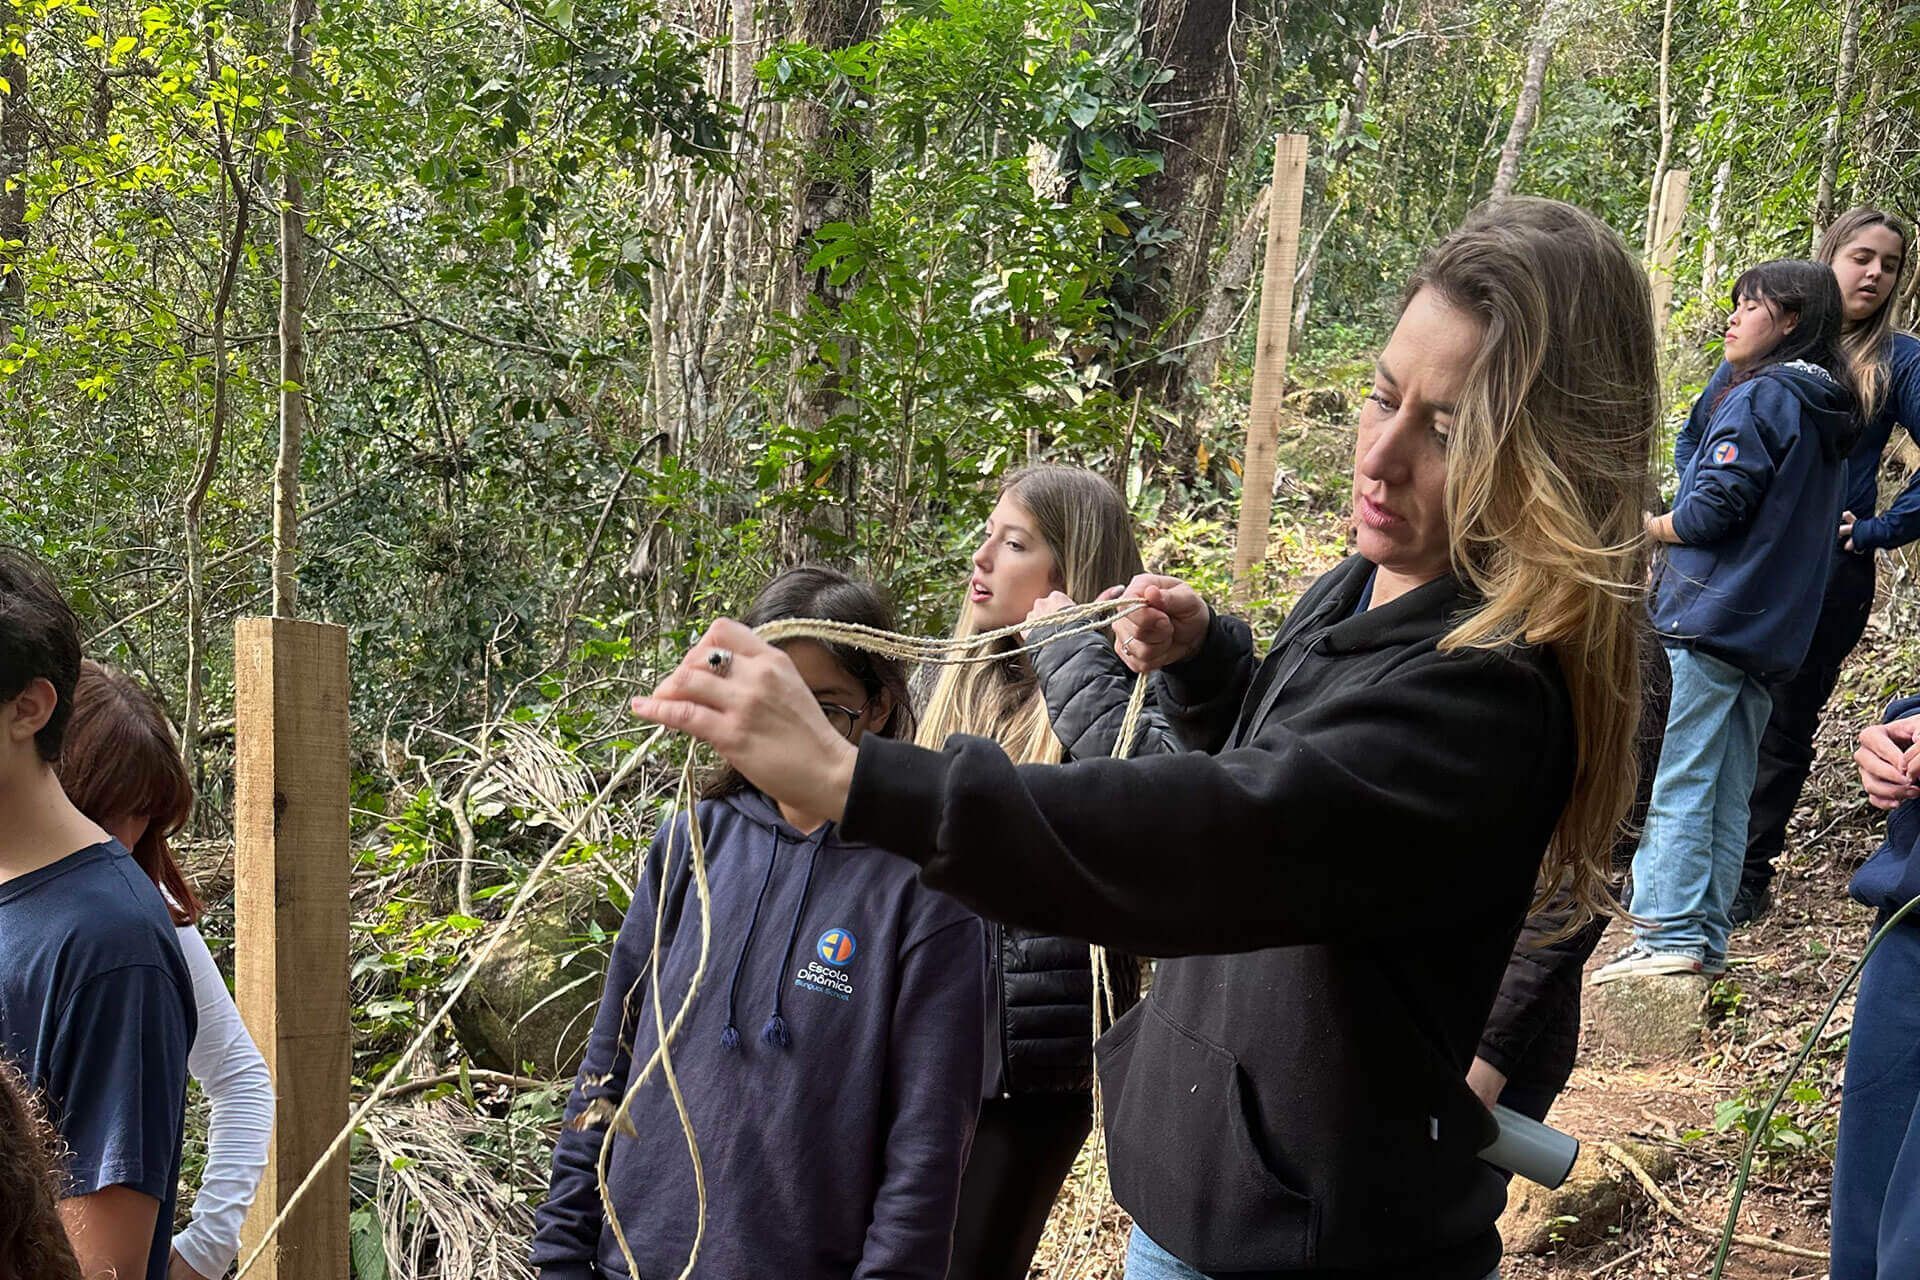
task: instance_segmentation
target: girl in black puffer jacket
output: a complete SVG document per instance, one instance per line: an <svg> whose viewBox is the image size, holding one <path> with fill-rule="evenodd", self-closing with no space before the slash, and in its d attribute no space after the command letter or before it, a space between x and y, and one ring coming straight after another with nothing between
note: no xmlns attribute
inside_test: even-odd
<svg viewBox="0 0 1920 1280"><path fill-rule="evenodd" d="M1087 943L1077 940L985 922L991 971L983 1105L962 1188L950 1280L1023 1280L1052 1205L1091 1126L1093 984ZM956 634L966 635L1029 620L1029 639L1039 639L1046 615L1075 600L1089 600L1140 572L1142 562L1126 503L1110 483L1092 471L1041 465L1008 475L978 551ZM945 668L931 693L918 740L938 748L955 732L990 737L1018 761L1048 763L1113 755L1131 676L1113 653L1111 635L1095 631L1001 663ZM1163 716L1148 704L1131 754L1149 754L1176 749ZM1115 1016L1139 998L1138 963L1111 956Z"/></svg>

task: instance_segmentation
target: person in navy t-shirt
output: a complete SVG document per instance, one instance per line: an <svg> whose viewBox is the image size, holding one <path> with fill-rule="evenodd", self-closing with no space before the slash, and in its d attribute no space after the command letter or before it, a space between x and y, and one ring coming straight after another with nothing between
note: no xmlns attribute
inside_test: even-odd
<svg viewBox="0 0 1920 1280"><path fill-rule="evenodd" d="M160 893L121 846L70 804L53 773L81 659L77 623L42 568L18 550L0 549L0 812L8 817L0 841L0 1053L42 1098L63 1146L60 1213L84 1274L167 1280L185 1111L187 1055L198 1021L189 976Z"/></svg>

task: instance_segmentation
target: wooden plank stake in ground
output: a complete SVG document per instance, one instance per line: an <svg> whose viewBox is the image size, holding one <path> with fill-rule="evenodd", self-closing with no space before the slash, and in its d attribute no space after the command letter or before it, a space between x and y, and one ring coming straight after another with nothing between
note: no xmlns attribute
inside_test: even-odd
<svg viewBox="0 0 1920 1280"><path fill-rule="evenodd" d="M284 618L247 618L237 621L235 637L235 909L236 985L239 1008L272 1073L279 1105L266 1175L243 1232L242 1259L252 1256L264 1232L345 1121L349 1109L350 1017L349 1008L348 683L345 628ZM343 1152L298 1206L249 1275L266 1280L348 1280L348 1162Z"/></svg>
<svg viewBox="0 0 1920 1280"><path fill-rule="evenodd" d="M1307 136L1289 133L1277 137L1258 324L1253 385L1242 476L1243 485L1233 573L1235 603L1244 603L1250 590L1252 570L1265 558L1272 508L1272 491L1280 407L1284 386L1306 164Z"/></svg>
<svg viewBox="0 0 1920 1280"><path fill-rule="evenodd" d="M1679 234L1685 214L1691 170L1675 169L1667 172L1664 177L1653 245L1653 262L1648 266L1653 295L1653 317L1657 342L1664 336L1673 290L1673 270L1679 243Z"/></svg>

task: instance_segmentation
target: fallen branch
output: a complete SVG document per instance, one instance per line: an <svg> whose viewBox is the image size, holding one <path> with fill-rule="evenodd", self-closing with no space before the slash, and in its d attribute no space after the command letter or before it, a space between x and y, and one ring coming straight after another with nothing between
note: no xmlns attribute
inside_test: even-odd
<svg viewBox="0 0 1920 1280"><path fill-rule="evenodd" d="M1718 1242L1722 1232L1696 1223L1687 1218L1647 1172L1642 1165L1614 1142L1603 1143L1602 1150L1629 1173L1664 1212L1687 1231L1708 1240ZM1735 1234L1732 1238L1735 1242L1748 1247L1824 1262L1829 1258L1827 1253L1751 1235Z"/></svg>
<svg viewBox="0 0 1920 1280"><path fill-rule="evenodd" d="M440 1086L465 1080L474 1083L526 1090L555 1087L561 1082L484 1069L470 1068L444 1072L411 1080L390 1090L386 1096L389 1101Z"/></svg>
<svg viewBox="0 0 1920 1280"><path fill-rule="evenodd" d="M1622 1266L1626 1263L1646 1253L1651 1246L1647 1245L1642 1245L1621 1255L1592 1272L1589 1280L1596 1280L1600 1277Z"/></svg>

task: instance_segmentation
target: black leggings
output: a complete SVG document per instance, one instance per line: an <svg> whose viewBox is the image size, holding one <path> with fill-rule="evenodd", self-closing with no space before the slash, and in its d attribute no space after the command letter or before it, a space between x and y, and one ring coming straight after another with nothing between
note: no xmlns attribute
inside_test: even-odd
<svg viewBox="0 0 1920 1280"><path fill-rule="evenodd" d="M1092 1126L1091 1095L1087 1092L1024 1094L984 1101L962 1182L949 1280L1024 1280L1052 1207Z"/></svg>
<svg viewBox="0 0 1920 1280"><path fill-rule="evenodd" d="M1759 745L1756 780L1751 800L1749 834L1741 882L1750 889L1764 888L1774 875L1774 861L1783 849L1789 823L1814 760L1813 742L1824 706L1833 691L1845 660L1863 636L1876 589L1874 556L1840 552L1835 560L1808 655L1794 677L1771 687L1772 708Z"/></svg>

